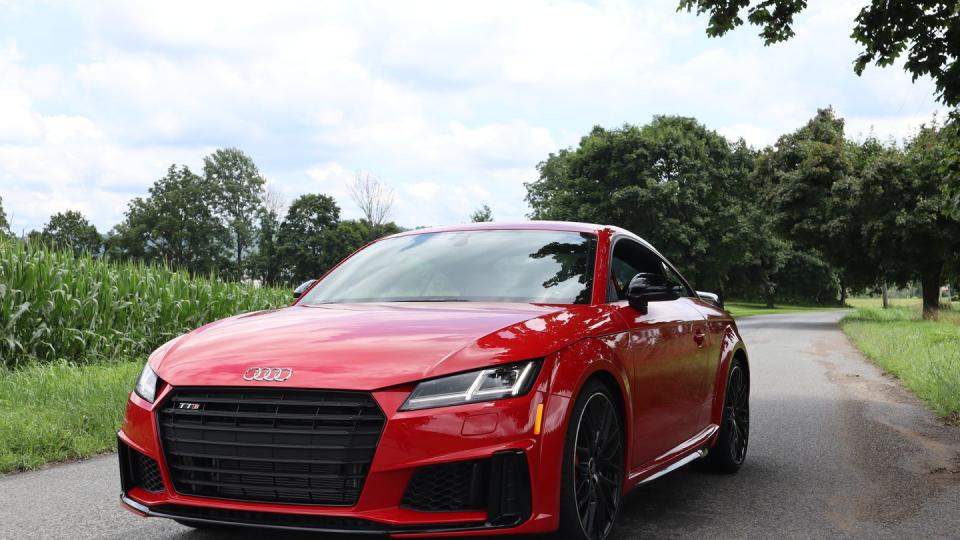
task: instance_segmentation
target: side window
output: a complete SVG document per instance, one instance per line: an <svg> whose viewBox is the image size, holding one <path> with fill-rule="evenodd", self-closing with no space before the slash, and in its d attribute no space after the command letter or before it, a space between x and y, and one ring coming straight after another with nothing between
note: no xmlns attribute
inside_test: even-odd
<svg viewBox="0 0 960 540"><path fill-rule="evenodd" d="M653 273L664 274L664 265L660 258L644 246L632 240L621 238L615 243L611 260L611 275L608 281L607 294L608 303L627 299L627 289L630 282L637 273Z"/></svg>
<svg viewBox="0 0 960 540"><path fill-rule="evenodd" d="M684 282L677 273L673 271L670 267L661 261L663 272L665 276L681 297L690 297L691 293L688 289Z"/></svg>

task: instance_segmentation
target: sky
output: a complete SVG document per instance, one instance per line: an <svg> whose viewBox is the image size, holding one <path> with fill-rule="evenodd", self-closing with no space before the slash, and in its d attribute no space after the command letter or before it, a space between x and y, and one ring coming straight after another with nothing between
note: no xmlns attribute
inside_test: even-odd
<svg viewBox="0 0 960 540"><path fill-rule="evenodd" d="M691 115L730 139L743 138L756 148L775 143L778 136L802 126L821 107L831 106L846 119L847 136L903 139L940 109L928 78L913 82L900 64L855 76L851 65L859 49L849 36L863 0L814 1L796 22L794 40L764 48L755 27L741 28L720 39L705 37L706 18L676 11L677 0L567 2L542 0L465 2L437 1L262 2L170 1L31 2L0 0L0 196L15 233L41 228L53 212L79 210L104 233L122 220L129 200L142 195L174 162L201 171L203 157L218 147L238 147L254 159L271 187L289 202L305 192L335 196L345 219L360 216L346 188L360 171L380 177L396 194L393 220L406 227L461 223L484 202L498 221L521 220L528 214L523 183L537 180L537 164L559 149L574 146L595 125L647 124L655 114Z"/></svg>

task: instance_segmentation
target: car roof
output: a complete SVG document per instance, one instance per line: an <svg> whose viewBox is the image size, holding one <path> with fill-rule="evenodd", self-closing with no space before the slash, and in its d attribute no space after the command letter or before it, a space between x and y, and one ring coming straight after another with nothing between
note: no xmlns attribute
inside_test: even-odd
<svg viewBox="0 0 960 540"><path fill-rule="evenodd" d="M483 222L414 229L393 235L394 237L428 233L459 231L488 230L541 230L591 233L595 234L604 229L620 229L616 227L596 224L561 221L524 221L520 222Z"/></svg>

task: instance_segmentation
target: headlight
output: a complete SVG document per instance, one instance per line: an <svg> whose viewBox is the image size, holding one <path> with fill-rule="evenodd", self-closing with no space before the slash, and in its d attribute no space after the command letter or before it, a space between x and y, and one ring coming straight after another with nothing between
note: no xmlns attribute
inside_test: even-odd
<svg viewBox="0 0 960 540"><path fill-rule="evenodd" d="M155 399L159 378L151 368L148 361L140 375L135 387L135 393L148 402L153 403Z"/></svg>
<svg viewBox="0 0 960 540"><path fill-rule="evenodd" d="M501 399L525 394L532 388L540 366L540 361L527 361L444 377L419 383L399 410L406 411Z"/></svg>

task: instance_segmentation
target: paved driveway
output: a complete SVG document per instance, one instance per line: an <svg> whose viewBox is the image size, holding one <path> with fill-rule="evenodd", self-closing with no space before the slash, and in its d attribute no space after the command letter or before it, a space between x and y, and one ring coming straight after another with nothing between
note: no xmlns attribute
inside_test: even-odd
<svg viewBox="0 0 960 540"><path fill-rule="evenodd" d="M960 428L945 427L894 381L861 358L836 326L840 313L819 312L790 315L761 316L745 319L739 324L752 356L752 435L747 463L737 476L715 476L682 470L639 488L626 499L615 538L893 538L897 537L960 538ZM0 538L135 538L192 539L281 537L276 533L233 531L216 533L196 531L169 521L137 518L119 508L116 456L109 456L0 479Z"/></svg>

